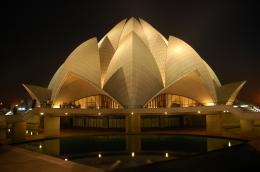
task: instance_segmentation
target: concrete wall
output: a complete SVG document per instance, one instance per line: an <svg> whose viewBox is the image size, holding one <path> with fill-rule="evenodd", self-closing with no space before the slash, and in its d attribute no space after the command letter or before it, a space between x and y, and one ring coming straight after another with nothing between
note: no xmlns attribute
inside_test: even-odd
<svg viewBox="0 0 260 172"><path fill-rule="evenodd" d="M7 132L5 128L0 128L0 140L6 140L7 138Z"/></svg>
<svg viewBox="0 0 260 172"><path fill-rule="evenodd" d="M254 121L252 120L245 119L241 119L240 122L240 131L246 133L252 132L254 129Z"/></svg>
<svg viewBox="0 0 260 172"><path fill-rule="evenodd" d="M16 122L18 123L14 123L13 128L13 136L14 140L21 140L25 139L26 135L26 122Z"/></svg>
<svg viewBox="0 0 260 172"><path fill-rule="evenodd" d="M226 113L222 114L221 115L221 122L223 127L226 128L230 128L239 127L240 125L240 119L237 117L229 113L224 114Z"/></svg>
<svg viewBox="0 0 260 172"><path fill-rule="evenodd" d="M52 136L59 135L60 133L60 117L54 116L56 117L52 116L45 115L44 118L44 134Z"/></svg>
<svg viewBox="0 0 260 172"><path fill-rule="evenodd" d="M221 116L219 115L207 115L206 118L206 123L207 133L212 134L220 134L222 131Z"/></svg>
<svg viewBox="0 0 260 172"><path fill-rule="evenodd" d="M126 118L126 133L132 134L133 133L140 133L141 131L141 118L139 114L135 114L131 115L127 115Z"/></svg>

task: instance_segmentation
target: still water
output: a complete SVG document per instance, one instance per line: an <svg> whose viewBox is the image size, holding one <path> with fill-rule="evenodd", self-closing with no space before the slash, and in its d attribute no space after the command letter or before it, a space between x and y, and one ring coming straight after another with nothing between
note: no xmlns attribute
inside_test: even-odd
<svg viewBox="0 0 260 172"><path fill-rule="evenodd" d="M242 143L240 140L233 140L218 138L192 136L174 135L122 135L118 136L91 136L71 137L31 142L18 145L24 148L53 156L55 156L63 159L101 168L107 170L111 170L119 168L126 168L162 161L173 159L183 158L219 149L226 148Z"/></svg>

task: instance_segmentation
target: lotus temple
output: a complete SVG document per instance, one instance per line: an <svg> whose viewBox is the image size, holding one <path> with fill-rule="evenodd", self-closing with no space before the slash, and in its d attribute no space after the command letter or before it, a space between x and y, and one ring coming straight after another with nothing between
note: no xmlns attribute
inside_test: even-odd
<svg viewBox="0 0 260 172"><path fill-rule="evenodd" d="M22 84L36 103L37 114L44 114L43 127L46 131L59 133L60 126L66 128L108 128L121 129L131 133L154 128L205 127L210 131L216 132L221 130L223 125L239 125L245 130L252 130L255 122L253 115L247 115L232 107L236 98L246 81L239 81L222 85L214 72L192 47L179 38L171 36L167 39L147 22L141 19L130 18L129 20L123 20L115 26L99 41L95 37L85 41L74 50L57 70L47 87L28 84Z"/></svg>
<svg viewBox="0 0 260 172"><path fill-rule="evenodd" d="M18 139L22 139L28 136L42 133L46 136L59 136L62 130L99 131L114 131L126 134L137 134L154 131L172 131L202 129L209 135L219 136L228 129L237 128L246 135L254 131L260 124L260 110L255 107L237 103L237 96L247 81L239 81L226 84L222 84L213 70L193 48L184 41L174 36L165 37L151 25L142 19L131 18L123 20L117 24L100 40L92 38L82 43L71 53L57 70L50 81L48 87L40 86L33 83L22 84L35 103L33 107L21 115L7 116L0 125L12 126L13 136ZM134 157L137 151L133 151L131 155ZM98 154L99 159L104 155Z"/></svg>

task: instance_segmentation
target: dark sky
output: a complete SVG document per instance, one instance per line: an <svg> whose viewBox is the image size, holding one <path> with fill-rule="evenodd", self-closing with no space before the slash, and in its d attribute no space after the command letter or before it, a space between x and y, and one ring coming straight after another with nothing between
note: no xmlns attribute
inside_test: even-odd
<svg viewBox="0 0 260 172"><path fill-rule="evenodd" d="M260 105L260 32L260 8L256 1L200 1L196 0L190 1L178 0L180 1L153 0L106 0L78 1L74 1L49 1L8 1L8 5L2 5L1 13L2 40L2 48L0 72L1 73L0 96L0 100L13 103L17 102L21 99L28 99L29 97L21 84L24 83L29 83L46 87L54 73L72 51L81 43L95 36L99 39L121 20L132 16L142 18L152 25L167 38L170 34L183 40L193 47L200 55L213 69L223 84L235 81L247 80L246 84L239 95L239 99Z"/></svg>

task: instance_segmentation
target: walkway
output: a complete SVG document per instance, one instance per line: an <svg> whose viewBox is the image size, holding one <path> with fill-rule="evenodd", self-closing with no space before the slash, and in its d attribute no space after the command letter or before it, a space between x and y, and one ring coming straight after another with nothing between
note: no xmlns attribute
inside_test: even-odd
<svg viewBox="0 0 260 172"><path fill-rule="evenodd" d="M61 159L38 153L29 151L24 149L13 146L1 146L0 149L0 171L5 172L103 172L103 170L76 163L70 161L66 161Z"/></svg>

